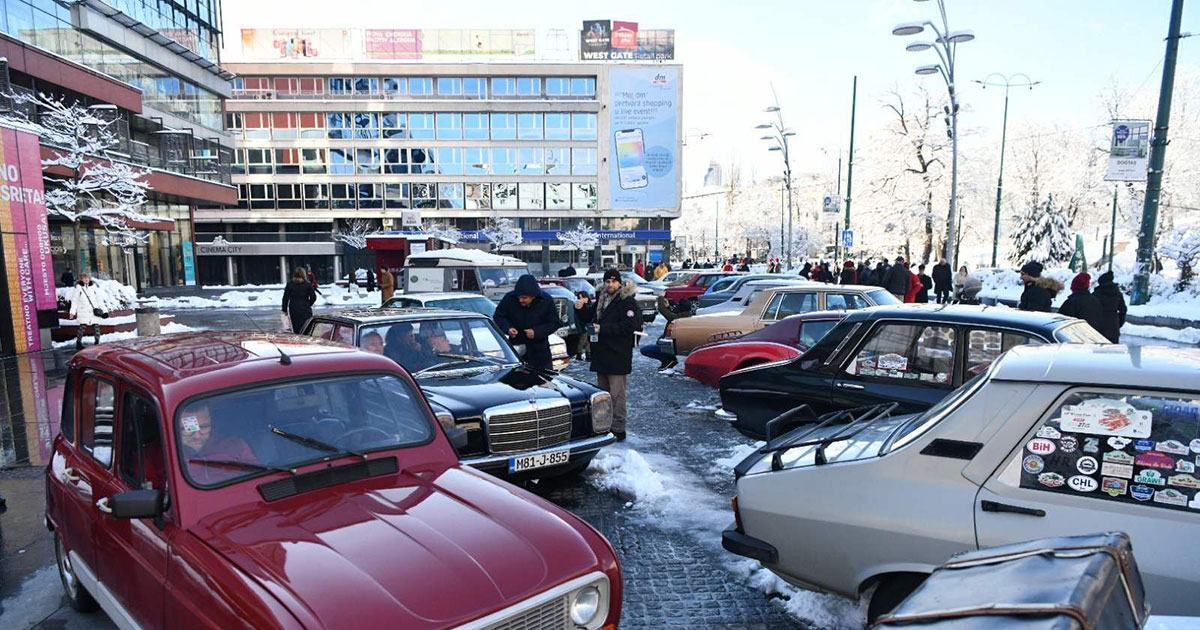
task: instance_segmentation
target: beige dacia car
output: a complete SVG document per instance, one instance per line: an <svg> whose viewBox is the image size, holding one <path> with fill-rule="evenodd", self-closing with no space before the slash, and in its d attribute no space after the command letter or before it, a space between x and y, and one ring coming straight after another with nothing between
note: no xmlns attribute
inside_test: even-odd
<svg viewBox="0 0 1200 630"><path fill-rule="evenodd" d="M704 344L734 338L760 329L788 316L824 310L854 310L872 306L898 304L899 300L885 290L877 286L806 283L802 285L776 287L763 291L743 309L706 315L699 315L677 319L669 323L658 343L660 351L675 355L684 355Z"/></svg>

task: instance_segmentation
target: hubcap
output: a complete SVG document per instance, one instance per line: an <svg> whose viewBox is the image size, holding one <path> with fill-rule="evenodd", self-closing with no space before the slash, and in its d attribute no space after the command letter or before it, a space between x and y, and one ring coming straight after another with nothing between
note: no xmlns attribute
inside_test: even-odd
<svg viewBox="0 0 1200 630"><path fill-rule="evenodd" d="M73 572L70 559L60 539L56 539L56 551L58 555L60 575L65 589L70 597L75 597L77 589L78 583L77 579Z"/></svg>

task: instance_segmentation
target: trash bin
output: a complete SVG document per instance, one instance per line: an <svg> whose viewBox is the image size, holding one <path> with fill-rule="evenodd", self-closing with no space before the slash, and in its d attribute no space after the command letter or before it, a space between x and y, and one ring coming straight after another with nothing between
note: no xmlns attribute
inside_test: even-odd
<svg viewBox="0 0 1200 630"><path fill-rule="evenodd" d="M138 337L161 335L161 329L158 311L157 307L136 307L135 312L137 330Z"/></svg>

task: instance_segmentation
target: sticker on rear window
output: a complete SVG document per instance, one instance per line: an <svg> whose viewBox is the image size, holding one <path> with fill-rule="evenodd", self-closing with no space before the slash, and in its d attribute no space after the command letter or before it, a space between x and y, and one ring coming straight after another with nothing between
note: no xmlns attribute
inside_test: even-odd
<svg viewBox="0 0 1200 630"><path fill-rule="evenodd" d="M195 433L201 431L197 416L184 416L181 420L181 425L183 433Z"/></svg>

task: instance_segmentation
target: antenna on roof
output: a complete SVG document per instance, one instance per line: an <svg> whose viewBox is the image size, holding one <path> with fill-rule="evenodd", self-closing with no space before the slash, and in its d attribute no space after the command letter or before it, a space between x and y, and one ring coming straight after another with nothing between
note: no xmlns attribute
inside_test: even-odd
<svg viewBox="0 0 1200 630"><path fill-rule="evenodd" d="M290 358L269 336L248 313L244 313L246 317L250 320L256 329L265 336L267 336L267 342L271 344L278 352L280 356L280 363L283 365L289 365L293 362Z"/></svg>

